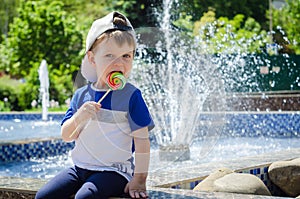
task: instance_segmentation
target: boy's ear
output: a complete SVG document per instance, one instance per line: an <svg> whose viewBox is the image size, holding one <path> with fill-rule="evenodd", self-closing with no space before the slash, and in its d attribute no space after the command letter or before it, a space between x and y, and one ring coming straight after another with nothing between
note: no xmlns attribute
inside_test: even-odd
<svg viewBox="0 0 300 199"><path fill-rule="evenodd" d="M95 61L94 53L92 51L88 51L87 53L89 62L94 65L96 64Z"/></svg>

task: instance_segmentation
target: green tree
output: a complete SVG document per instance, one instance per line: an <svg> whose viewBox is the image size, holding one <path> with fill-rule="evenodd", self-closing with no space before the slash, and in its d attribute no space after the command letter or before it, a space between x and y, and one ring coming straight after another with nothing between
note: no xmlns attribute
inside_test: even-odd
<svg viewBox="0 0 300 199"><path fill-rule="evenodd" d="M12 19L16 16L17 8L19 4L19 0L2 0L0 4L0 35L4 34L6 36L9 30L9 24L14 20ZM2 42L2 38L0 36L0 43Z"/></svg>
<svg viewBox="0 0 300 199"><path fill-rule="evenodd" d="M266 0L260 1L262 0L253 0L249 1L245 0L217 0L219 1L211 0L178 0L174 10L179 14L184 12L188 15L192 16L192 21L197 21L203 14L211 9L215 10L216 18L223 16L230 18L232 18L238 14L243 14L246 18L251 17L255 19L264 29L268 29L267 28L266 20L267 21L265 13L268 8L268 1Z"/></svg>
<svg viewBox="0 0 300 199"><path fill-rule="evenodd" d="M73 16L76 16L76 24L79 29L84 33L84 39L91 25L94 20L102 17L107 14L108 14L109 10L108 9L110 5L107 3L110 1L105 1L85 0L64 0L64 10L69 14Z"/></svg>
<svg viewBox="0 0 300 199"><path fill-rule="evenodd" d="M75 18L67 14L63 9L63 3L56 1L27 1L23 3L18 11L18 15L10 26L10 30L7 37L2 44L1 50L2 58L0 65L0 67L13 76L19 78L28 75L31 67L35 62L39 62L44 59L55 68L59 68L61 63L65 63L65 66L72 65L80 65L81 58L79 54L82 49L82 36L81 32L77 30Z"/></svg>
<svg viewBox="0 0 300 199"><path fill-rule="evenodd" d="M58 1L42 0L40 1L28 1L21 3L18 13L18 17L15 17L8 33L7 37L3 37L4 39L0 46L0 69L4 71L14 78L22 78L26 82L20 86L21 90L18 102L22 110L29 108L32 100L39 100L39 89L38 68L42 59L47 60L50 79L50 99L55 100L62 104L66 99L72 95L73 89L73 77L79 69L83 52L83 37L81 32L76 25L76 18L64 11L64 4Z"/></svg>
<svg viewBox="0 0 300 199"><path fill-rule="evenodd" d="M273 9L273 23L276 32L274 36L278 43L282 45L284 49L285 48L288 48L293 50L296 54L300 54L300 25L299 27L300 21L300 1L298 0L286 0L285 6L279 10Z"/></svg>
<svg viewBox="0 0 300 199"><path fill-rule="evenodd" d="M156 18L157 12L161 12L161 10L162 0L114 0L110 0L109 7L110 10L117 10L125 14L136 28L143 27L151 27L155 26L157 22Z"/></svg>
<svg viewBox="0 0 300 199"><path fill-rule="evenodd" d="M194 27L193 33L199 39L202 46L205 45L208 53L236 53L238 52L243 53L260 52L265 45L267 41L267 35L266 31L262 30L261 26L253 18L249 17L245 20L245 16L241 14L237 15L231 20L226 17L215 18L215 13L212 11L208 11L200 20L195 22Z"/></svg>

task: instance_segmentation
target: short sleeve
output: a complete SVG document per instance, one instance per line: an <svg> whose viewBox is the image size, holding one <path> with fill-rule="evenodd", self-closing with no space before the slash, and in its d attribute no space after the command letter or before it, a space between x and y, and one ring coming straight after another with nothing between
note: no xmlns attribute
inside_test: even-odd
<svg viewBox="0 0 300 199"><path fill-rule="evenodd" d="M149 131L155 127L153 126L155 126L147 106L144 100L140 91L140 90L137 89L133 94L130 99L129 106L129 114L128 118L131 129L133 131L137 130L144 127L148 127L148 129Z"/></svg>
<svg viewBox="0 0 300 199"><path fill-rule="evenodd" d="M62 126L64 122L69 119L74 115L78 108L78 104L80 103L79 100L80 102L80 97L81 97L83 93L85 93L86 88L82 88L84 89L78 89L75 93L71 100L70 105L70 106L66 112L64 118L62 120L61 124Z"/></svg>
<svg viewBox="0 0 300 199"><path fill-rule="evenodd" d="M61 125L63 125L66 120L70 119L73 115L73 111L72 107L69 107L69 108L66 112L62 120Z"/></svg>

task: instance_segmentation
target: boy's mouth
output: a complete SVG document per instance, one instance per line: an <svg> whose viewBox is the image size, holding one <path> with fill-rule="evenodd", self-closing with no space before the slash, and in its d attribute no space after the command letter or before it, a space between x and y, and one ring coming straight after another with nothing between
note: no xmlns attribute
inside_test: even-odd
<svg viewBox="0 0 300 199"><path fill-rule="evenodd" d="M111 73L117 72L123 74L123 72L121 71L112 71Z"/></svg>
<svg viewBox="0 0 300 199"><path fill-rule="evenodd" d="M109 75L113 73L121 73L123 75L125 74L121 71L120 71L114 70L116 71L112 71L107 74Z"/></svg>

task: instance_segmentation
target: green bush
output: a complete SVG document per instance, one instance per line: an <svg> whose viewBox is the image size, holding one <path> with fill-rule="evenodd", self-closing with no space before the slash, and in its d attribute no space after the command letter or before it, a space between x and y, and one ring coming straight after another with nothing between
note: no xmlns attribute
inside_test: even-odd
<svg viewBox="0 0 300 199"><path fill-rule="evenodd" d="M74 87L72 79L72 75L76 70L78 67L73 65L61 64L58 69L56 69L50 66L49 68L50 88L49 92L50 92L51 99L57 101L61 105L65 104L65 100L71 97L72 96L73 88Z"/></svg>
<svg viewBox="0 0 300 199"><path fill-rule="evenodd" d="M19 81L11 79L7 76L4 76L0 78L0 102L1 100L0 106L0 110L3 111L20 111L21 109L21 107L19 105L19 99L20 87L21 83Z"/></svg>
<svg viewBox="0 0 300 199"><path fill-rule="evenodd" d="M66 13L64 5L61 1L52 1L45 0L41 1L27 1L21 4L18 10L18 15L10 25L10 29L7 35L3 37L3 41L0 45L0 71L3 71L12 77L25 80L25 82L13 88L8 84L1 86L1 91L7 100L4 105L9 107L10 110L22 110L32 109L31 102L35 99L40 106L40 93L39 89L40 85L38 74L38 67L43 59L47 60L48 65L50 84L49 91L50 95L49 98L59 102L59 104L64 104L66 99L71 96L73 89L72 75L77 70L82 58L83 42L83 37L81 32L78 28L76 18L71 15ZM2 97L0 100L4 102Z"/></svg>
<svg viewBox="0 0 300 199"><path fill-rule="evenodd" d="M0 112L3 111L10 111L10 109L6 106L6 102L4 102L0 100Z"/></svg>
<svg viewBox="0 0 300 199"><path fill-rule="evenodd" d="M83 48L82 44L83 39L82 34L76 26L76 20L74 16L67 14L64 10L64 4L60 1L50 1L45 0L41 1L27 1L22 4L18 10L18 15L10 25L10 29L0 46L0 69L8 73L12 76L18 78L25 78L29 73L34 63L39 62L43 59L52 64L54 68L59 68L61 63L80 65L81 58L80 53Z"/></svg>
<svg viewBox="0 0 300 199"><path fill-rule="evenodd" d="M0 111L19 111L30 110L41 107L40 84L39 76L38 71L40 63L31 63L32 67L30 68L29 73L22 81L18 80L12 79L8 76L4 76L0 78ZM49 100L54 100L58 102L60 107L55 107L58 109L65 105L65 101L72 96L73 89L72 72L76 70L77 67L73 65L67 65L61 64L58 70L54 68L53 69L52 65L48 65L49 81ZM34 99L38 102L37 107L32 107L31 103Z"/></svg>
<svg viewBox="0 0 300 199"><path fill-rule="evenodd" d="M33 108L31 106L31 102L34 100L38 101L39 97L39 82L38 71L39 63L33 63L29 73L24 79L25 80L24 84L20 85L20 94L19 105L23 112L26 108L27 109Z"/></svg>

